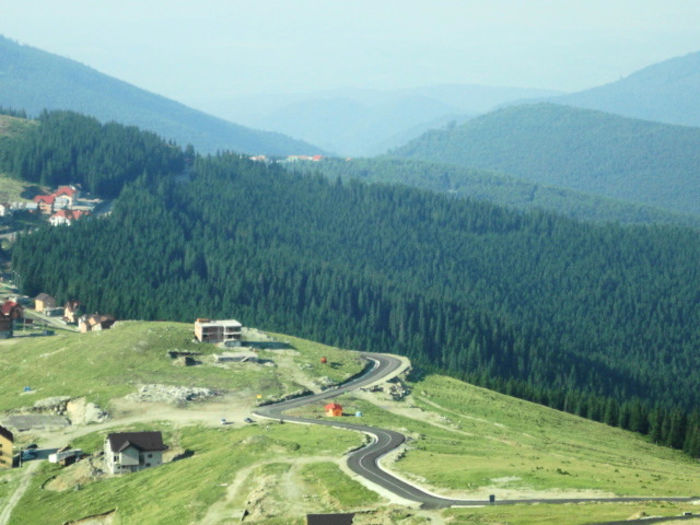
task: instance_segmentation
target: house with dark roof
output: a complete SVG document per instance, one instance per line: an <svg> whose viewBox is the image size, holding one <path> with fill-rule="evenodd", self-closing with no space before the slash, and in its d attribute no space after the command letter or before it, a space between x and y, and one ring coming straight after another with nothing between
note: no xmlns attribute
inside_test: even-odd
<svg viewBox="0 0 700 525"><path fill-rule="evenodd" d="M114 316L107 314L103 315L96 313L89 315L82 315L77 320L80 333L84 333L92 331L97 331L109 329L116 321Z"/></svg>
<svg viewBox="0 0 700 525"><path fill-rule="evenodd" d="M43 292L35 297L35 311L43 313L48 309L56 307L56 299L53 297Z"/></svg>
<svg viewBox="0 0 700 525"><path fill-rule="evenodd" d="M156 466L162 464L162 453L168 448L163 444L161 431L145 431L143 432L134 432L112 433L107 436L104 445L104 454L106 470L114 474L133 472Z"/></svg>
<svg viewBox="0 0 700 525"><path fill-rule="evenodd" d="M0 425L0 469L5 468L12 468L13 464L13 452L14 438L12 432Z"/></svg>

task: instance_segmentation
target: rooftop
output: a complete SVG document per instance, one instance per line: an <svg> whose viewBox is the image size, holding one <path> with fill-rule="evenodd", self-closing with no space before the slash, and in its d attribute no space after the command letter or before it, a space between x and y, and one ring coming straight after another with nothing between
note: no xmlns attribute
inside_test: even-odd
<svg viewBox="0 0 700 525"><path fill-rule="evenodd" d="M112 433L107 436L112 451L118 452L124 450L130 446L133 446L142 451L161 451L167 449L162 440L162 435L160 431L145 431L143 432L134 432Z"/></svg>

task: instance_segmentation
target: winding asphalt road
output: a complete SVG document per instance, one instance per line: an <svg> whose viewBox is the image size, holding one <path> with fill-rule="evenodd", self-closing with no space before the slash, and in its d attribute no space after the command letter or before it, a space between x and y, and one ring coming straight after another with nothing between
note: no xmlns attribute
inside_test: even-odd
<svg viewBox="0 0 700 525"><path fill-rule="evenodd" d="M445 498L431 494L394 476L381 468L378 464L378 460L404 443L406 439L404 435L395 431L357 424L347 423L334 419L316 419L288 416L284 415L284 411L336 397L342 394L379 381L401 368L402 362L398 359L389 355L374 353L361 353L372 365L364 374L352 380L318 394L310 395L259 407L254 413L259 416L289 422L330 426L362 432L373 437L373 442L351 453L348 458L348 467L365 478L402 498L420 503L423 508L442 508L454 506L480 506L491 503L487 500L465 500ZM673 502L687 502L700 499L697 495L692 497L632 497L598 498L530 499L521 499L499 500L492 503L498 505L540 503L628 502L660 501Z"/></svg>

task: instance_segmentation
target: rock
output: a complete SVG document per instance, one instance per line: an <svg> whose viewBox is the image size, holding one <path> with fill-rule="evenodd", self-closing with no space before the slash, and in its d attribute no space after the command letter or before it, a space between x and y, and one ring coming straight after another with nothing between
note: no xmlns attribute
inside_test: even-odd
<svg viewBox="0 0 700 525"><path fill-rule="evenodd" d="M48 413L52 413L58 415L63 415L65 412L67 403L71 399L70 396L55 396L36 401L33 406L32 410L33 412Z"/></svg>
<svg viewBox="0 0 700 525"><path fill-rule="evenodd" d="M173 361L173 365L178 366L182 366L186 367L201 364L201 362L196 360L194 357L188 356L182 356L174 359Z"/></svg>
<svg viewBox="0 0 700 525"><path fill-rule="evenodd" d="M66 406L66 414L72 424L81 424L100 423L109 419L109 414L93 403L87 402L85 398L78 398L69 401Z"/></svg>
<svg viewBox="0 0 700 525"><path fill-rule="evenodd" d="M389 386L389 393L393 400L399 401L406 397L410 393L410 389L402 380L398 378L394 378L388 382Z"/></svg>
<svg viewBox="0 0 700 525"><path fill-rule="evenodd" d="M314 383L318 385L323 388L327 388L331 386L335 385L335 382L327 376L322 376L315 379L314 378Z"/></svg>

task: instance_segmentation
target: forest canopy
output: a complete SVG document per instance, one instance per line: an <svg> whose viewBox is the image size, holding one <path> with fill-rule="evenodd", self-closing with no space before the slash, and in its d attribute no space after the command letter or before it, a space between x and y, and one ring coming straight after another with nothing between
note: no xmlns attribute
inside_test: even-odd
<svg viewBox="0 0 700 525"><path fill-rule="evenodd" d="M150 139L144 136L115 171L124 175L103 180L111 193L124 185L109 217L82 220L67 228L42 228L17 240L12 252L12 268L22 275L26 294L49 292L59 300L78 299L90 310L114 313L118 318L191 321L196 317L237 318L252 326L299 335L340 346L406 354L421 370L447 373L472 382L615 425L650 434L654 440L700 455L700 322L698 261L700 257L700 232L678 226L630 227L586 224L545 212L515 212L489 203L461 200L410 188L289 173L276 165L257 163L232 153L198 158L183 174L182 167L192 159L173 145L155 141L148 150L163 153L151 168L122 171ZM121 156L95 153L110 150L102 145L76 154L75 159L93 159L104 167ZM56 137L57 158L67 166L79 165L67 151L75 139ZM112 132L138 138L131 131L83 121L109 144ZM46 168L47 177L60 171Z"/></svg>

